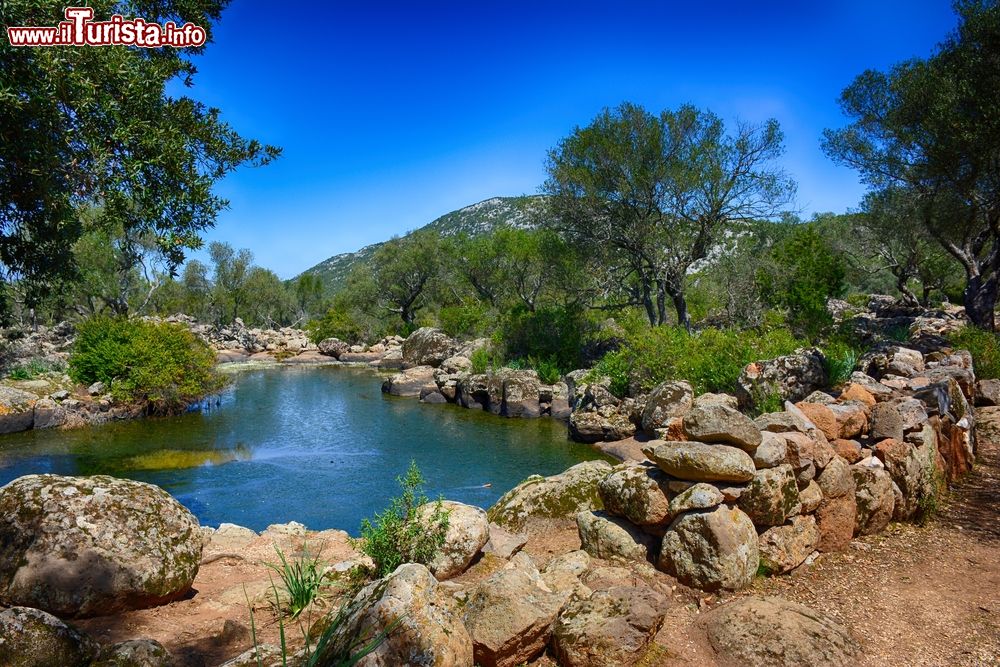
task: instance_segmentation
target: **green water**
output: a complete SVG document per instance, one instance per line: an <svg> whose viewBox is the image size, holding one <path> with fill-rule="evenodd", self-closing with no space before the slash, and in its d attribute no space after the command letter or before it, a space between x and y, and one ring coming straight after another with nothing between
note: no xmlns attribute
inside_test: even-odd
<svg viewBox="0 0 1000 667"><path fill-rule="evenodd" d="M554 474L582 460L599 457L592 448L567 441L565 424L553 419L507 419L450 405L430 405L380 394L380 379L370 371L332 367L267 369L242 372L215 407L173 418L149 419L64 431L47 430L0 436L0 485L31 472L71 475L109 474L153 483L166 489L196 514L204 526L230 522L260 530L271 524L296 520L313 529L340 528L356 535L361 519L381 509L397 491L395 480L414 459L426 477L428 494L486 507L530 474Z"/></svg>

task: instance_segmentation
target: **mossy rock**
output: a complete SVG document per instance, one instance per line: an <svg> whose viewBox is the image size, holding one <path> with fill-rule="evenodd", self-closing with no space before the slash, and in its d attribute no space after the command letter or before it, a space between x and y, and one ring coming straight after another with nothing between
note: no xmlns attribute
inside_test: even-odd
<svg viewBox="0 0 1000 667"><path fill-rule="evenodd" d="M56 664L62 667L86 667L98 655L99 645L86 635L52 615L40 610L26 607L11 607L0 612L0 665L7 667L48 667Z"/></svg>
<svg viewBox="0 0 1000 667"><path fill-rule="evenodd" d="M488 511L489 520L511 530L521 530L530 518L563 518L574 517L579 511L604 509L603 503L597 486L613 469L606 461L588 461L576 465L560 474L548 477L533 475L505 494Z"/></svg>

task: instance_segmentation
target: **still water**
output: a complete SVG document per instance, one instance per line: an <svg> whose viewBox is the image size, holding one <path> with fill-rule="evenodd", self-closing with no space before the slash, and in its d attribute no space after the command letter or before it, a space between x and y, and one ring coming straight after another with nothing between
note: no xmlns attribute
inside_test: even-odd
<svg viewBox="0 0 1000 667"><path fill-rule="evenodd" d="M148 419L65 431L47 430L0 436L0 485L24 474L49 473L68 475L108 474L153 483L166 489L210 527L226 521L261 530L270 524L297 520L312 529L339 528L356 535L361 519L381 509L398 490L395 480L415 460L427 480L427 494L486 507L530 474L555 474L578 462L599 456L592 448L567 441L565 424L553 419L506 419L449 405L424 405L413 399L383 396L378 376L362 369L322 368L282 368L242 371L216 407L172 418Z"/></svg>

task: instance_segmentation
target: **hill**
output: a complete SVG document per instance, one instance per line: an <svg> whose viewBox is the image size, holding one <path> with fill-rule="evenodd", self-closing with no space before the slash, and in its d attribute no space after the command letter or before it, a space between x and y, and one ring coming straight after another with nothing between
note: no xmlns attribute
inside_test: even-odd
<svg viewBox="0 0 1000 667"><path fill-rule="evenodd" d="M540 195L513 197L494 197L446 214L432 221L419 229L436 231L445 236L464 234L472 236L488 233L503 226L527 228L534 226L543 210L544 197ZM370 259L382 243L367 245L356 252L337 254L302 272L319 275L327 291L334 292L341 288L354 267Z"/></svg>

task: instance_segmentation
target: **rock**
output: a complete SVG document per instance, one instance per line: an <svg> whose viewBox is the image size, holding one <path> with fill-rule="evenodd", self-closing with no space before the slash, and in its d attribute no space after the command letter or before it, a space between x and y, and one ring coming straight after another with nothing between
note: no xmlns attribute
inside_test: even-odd
<svg viewBox="0 0 1000 667"><path fill-rule="evenodd" d="M690 409L694 396L693 388L687 382L679 381L671 381L662 383L653 389L647 397L642 414L641 422L642 428L646 433L653 434L657 429L665 427L672 418L683 416Z"/></svg>
<svg viewBox="0 0 1000 667"><path fill-rule="evenodd" d="M738 509L721 506L712 511L695 511L682 514L673 521L663 539L658 567L685 584L707 590L739 590L749 585L757 571L759 563L758 538L752 522L748 516Z"/></svg>
<svg viewBox="0 0 1000 667"><path fill-rule="evenodd" d="M617 466L597 485L605 509L614 514L625 518L637 525L654 525L664 523L670 516L670 503L666 489L668 480L666 474L650 463L629 462Z"/></svg>
<svg viewBox="0 0 1000 667"><path fill-rule="evenodd" d="M527 535L523 533L513 533L494 523L489 523L488 527L489 531L489 538L482 550L484 554L491 554L503 559L508 560L518 553L525 545L528 539Z"/></svg>
<svg viewBox="0 0 1000 667"><path fill-rule="evenodd" d="M372 636L397 624L382 644L358 663L362 667L394 667L400 665L425 665L437 667L465 667L473 663L472 643L469 633L448 602L447 595L427 568L419 564L410 563L401 565L391 574L364 587L349 603L344 620L325 648L319 649L316 664L333 664L332 658L362 636Z"/></svg>
<svg viewBox="0 0 1000 667"><path fill-rule="evenodd" d="M797 667L808 665L815 667L846 667L856 664L860 654L860 649L847 630L826 616L807 607L777 598L754 597L740 598L720 606L705 615L704 621L709 641L721 658L731 664Z"/></svg>
<svg viewBox="0 0 1000 667"><path fill-rule="evenodd" d="M863 455L862 447L857 441L845 439L834 439L831 443L835 453L844 459L849 463L855 463L861 459Z"/></svg>
<svg viewBox="0 0 1000 667"><path fill-rule="evenodd" d="M530 517L554 518L575 516L580 511L587 510L604 509L597 485L613 468L605 461L588 461L573 466L561 474L548 477L532 476L502 496L488 511L488 519L510 530L520 530Z"/></svg>
<svg viewBox="0 0 1000 667"><path fill-rule="evenodd" d="M754 421L755 426L761 431L767 431L777 433L797 432L805 434L809 433L816 428L799 410L794 411L784 410L786 411L771 413L766 413L757 417Z"/></svg>
<svg viewBox="0 0 1000 667"><path fill-rule="evenodd" d="M916 450L911 444L895 439L888 439L880 442L875 446L874 452L902 494L902 502L896 502L894 510L894 519L901 520L912 518L918 509L920 500L926 488L924 467Z"/></svg>
<svg viewBox="0 0 1000 667"><path fill-rule="evenodd" d="M670 503L669 510L671 516L676 516L687 511L703 509L710 509L722 504L725 500L725 496L715 485L699 482L692 485L673 498Z"/></svg>
<svg viewBox="0 0 1000 667"><path fill-rule="evenodd" d="M815 403L799 402L796 405L810 421L826 435L831 440L839 437L839 428L837 418L830 406Z"/></svg>
<svg viewBox="0 0 1000 667"><path fill-rule="evenodd" d="M867 431L869 423L868 412L870 408L861 402L842 402L829 406L836 419L836 433L834 438L849 439L857 437Z"/></svg>
<svg viewBox="0 0 1000 667"><path fill-rule="evenodd" d="M775 467L783 463L787 454L787 445L785 439L781 436L775 433L769 431L761 432L762 439L761 443L753 453L752 457L755 465L758 469Z"/></svg>
<svg viewBox="0 0 1000 667"><path fill-rule="evenodd" d="M470 596L464 612L464 621L473 642L475 663L481 667L513 667L532 660L543 652L548 641L558 612L569 597L569 592L562 593L551 590L542 579L530 558L525 553L519 553L503 568L478 585Z"/></svg>
<svg viewBox="0 0 1000 667"><path fill-rule="evenodd" d="M683 417L683 426L685 434L691 439L703 442L729 444L752 453L761 443L761 434L753 421L738 411L728 406L716 403L705 404L696 399L692 408Z"/></svg>
<svg viewBox="0 0 1000 667"><path fill-rule="evenodd" d="M570 601L557 619L552 634L552 652L561 667L632 667L642 658L648 645L661 626L669 603L666 597L641 582L631 586L620 586L596 592L587 599Z"/></svg>
<svg viewBox="0 0 1000 667"><path fill-rule="evenodd" d="M872 410L871 421L869 435L872 440L877 441L887 439L891 439L899 441L903 440L904 435L903 420L898 408L898 404L894 402L883 402L875 405Z"/></svg>
<svg viewBox="0 0 1000 667"><path fill-rule="evenodd" d="M814 391L822 388L828 383L822 353L815 349L806 349L784 356L769 360L754 362L744 367L737 381L737 396L743 405L752 406L762 398L776 394L789 401L800 401Z"/></svg>
<svg viewBox="0 0 1000 667"><path fill-rule="evenodd" d="M786 445L786 457L785 462L789 463L797 473L811 465L818 469L822 469L834 458L835 454L832 448L821 433L818 433L820 440L798 432L790 432L783 434Z"/></svg>
<svg viewBox="0 0 1000 667"><path fill-rule="evenodd" d="M870 535L883 531L893 516L895 503L892 478L883 468L867 466L851 466L856 489L856 514L854 535Z"/></svg>
<svg viewBox="0 0 1000 667"><path fill-rule="evenodd" d="M435 405L448 403L448 399L439 391L430 387L425 387L421 389L420 396L420 402L427 404L435 404Z"/></svg>
<svg viewBox="0 0 1000 667"><path fill-rule="evenodd" d="M331 357L338 358L345 353L349 352L350 346L345 342L333 337L325 339L318 343L318 350L323 355Z"/></svg>
<svg viewBox="0 0 1000 667"><path fill-rule="evenodd" d="M9 386L0 385L0 434L13 433L31 429L34 422L34 406L39 397L35 394Z"/></svg>
<svg viewBox="0 0 1000 667"><path fill-rule="evenodd" d="M635 434L636 428L627 415L613 408L600 411L586 411L576 410L570 415L569 426L570 437L575 441L587 443L602 442L611 442L628 438Z"/></svg>
<svg viewBox="0 0 1000 667"><path fill-rule="evenodd" d="M421 395L421 390L427 387L436 388L434 381L434 369L430 366L415 366L394 375L383 382L382 387L382 392L395 396L406 397L416 397Z"/></svg>
<svg viewBox="0 0 1000 667"><path fill-rule="evenodd" d="M92 663L91 667L171 667L174 662L169 652L157 641L150 639L136 639L118 643L107 647L102 650L97 661Z"/></svg>
<svg viewBox="0 0 1000 667"><path fill-rule="evenodd" d="M854 494L855 488L850 466L840 457L833 459L816 479L823 493L824 498L831 498Z"/></svg>
<svg viewBox="0 0 1000 667"><path fill-rule="evenodd" d="M0 665L11 667L87 667L96 657L100 649L94 640L50 614L40 610L26 607L16 606L0 611Z"/></svg>
<svg viewBox="0 0 1000 667"><path fill-rule="evenodd" d="M457 392L457 402L466 408L473 409L489 409L488 375L484 374L472 374L458 381L456 392Z"/></svg>
<svg viewBox="0 0 1000 667"><path fill-rule="evenodd" d="M800 488L799 495L800 502L802 506L801 510L802 514L810 514L816 511L821 503L823 498L821 489L815 481L809 481L805 488Z"/></svg>
<svg viewBox="0 0 1000 667"><path fill-rule="evenodd" d="M402 346L402 354L404 366L428 366L437 367L446 359L452 356L455 349L455 342L440 330L428 327L421 327L408 336Z"/></svg>
<svg viewBox="0 0 1000 667"><path fill-rule="evenodd" d="M765 527L781 525L789 517L800 512L799 495L795 475L791 466L786 464L776 467L757 471L747 490L740 497L736 505L753 520L754 526Z"/></svg>
<svg viewBox="0 0 1000 667"><path fill-rule="evenodd" d="M282 653L280 647L270 644L260 644L259 646L249 649L238 656L222 664L220 667L262 667L282 667Z"/></svg>
<svg viewBox="0 0 1000 667"><path fill-rule="evenodd" d="M443 545L436 552L427 567L438 580L444 580L457 576L466 570L490 538L486 512L480 508L458 502L445 500L440 502L441 508L448 513L448 524ZM418 520L429 522L439 504L435 501L421 506L417 511Z"/></svg>
<svg viewBox="0 0 1000 667"><path fill-rule="evenodd" d="M66 617L94 616L166 603L187 594L199 567L202 551L202 538L197 519L165 491L150 484L104 476L68 477L53 475L31 475L19 478L0 489L0 600L9 605L29 605Z"/></svg>
<svg viewBox="0 0 1000 667"><path fill-rule="evenodd" d="M651 536L642 532L625 520L613 516L606 512L583 511L577 514L577 523L582 549L592 557L615 561L634 561L643 562L648 560L654 544Z"/></svg>
<svg viewBox="0 0 1000 667"><path fill-rule="evenodd" d="M446 359L440 364L439 369L447 373L452 374L462 373L471 369L472 363L470 359L464 356L456 355Z"/></svg>
<svg viewBox="0 0 1000 667"><path fill-rule="evenodd" d="M816 550L820 540L820 533L814 517L810 515L792 517L788 523L770 528L759 536L760 566L769 574L783 574L795 569L805 561L808 556Z"/></svg>
<svg viewBox="0 0 1000 667"><path fill-rule="evenodd" d="M719 481L746 482L754 477L755 467L751 458L745 451L724 445L708 445L696 442L650 441L642 451L662 470L671 476L690 481Z"/></svg>
<svg viewBox="0 0 1000 667"><path fill-rule="evenodd" d="M535 418L540 416L539 395L539 381L536 371L515 371L505 376L502 382L502 400L501 415L509 417Z"/></svg>
<svg viewBox="0 0 1000 667"><path fill-rule="evenodd" d="M104 394L106 391L106 387L103 382L97 381L99 382L95 382L88 387L87 391L90 396L96 396Z"/></svg>
<svg viewBox="0 0 1000 667"><path fill-rule="evenodd" d="M996 406L1000 405L1000 379L986 379L977 381L975 385L975 406Z"/></svg>
<svg viewBox="0 0 1000 667"><path fill-rule="evenodd" d="M207 548L212 551L233 553L238 552L245 548L258 537L256 532L248 528L230 523L222 523L211 535Z"/></svg>
<svg viewBox="0 0 1000 667"><path fill-rule="evenodd" d="M863 404L869 408L873 407L876 403L876 399L869 389L857 383L853 382L846 386L840 395L840 400L846 402L851 401Z"/></svg>
<svg viewBox="0 0 1000 667"><path fill-rule="evenodd" d="M856 515L855 483L849 464L837 457L826 468L817 480L823 494L823 499L816 511L817 524L821 535L818 550L825 552L847 550L854 534Z"/></svg>
<svg viewBox="0 0 1000 667"><path fill-rule="evenodd" d="M65 409L54 400L50 398L41 398L34 405L33 428L38 429L56 428L64 424L66 420L66 414Z"/></svg>

